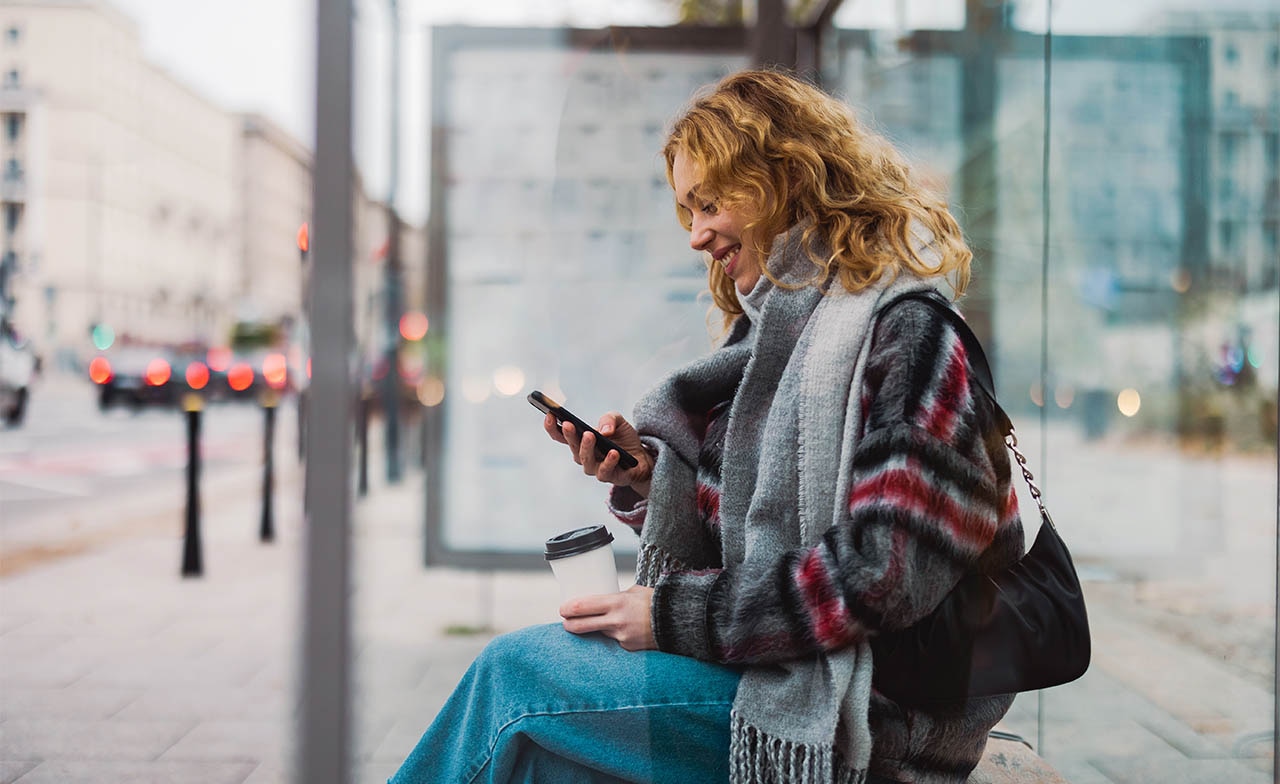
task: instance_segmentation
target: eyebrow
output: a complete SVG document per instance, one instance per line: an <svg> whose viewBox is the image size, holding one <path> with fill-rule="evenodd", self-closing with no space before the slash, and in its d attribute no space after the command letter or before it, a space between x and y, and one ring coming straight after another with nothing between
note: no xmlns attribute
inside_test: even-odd
<svg viewBox="0 0 1280 784"><path fill-rule="evenodd" d="M684 198L690 202L697 202L697 197L696 192L701 187L701 183L698 183L691 187ZM687 209L691 209L688 205L683 202L677 197L677 204Z"/></svg>

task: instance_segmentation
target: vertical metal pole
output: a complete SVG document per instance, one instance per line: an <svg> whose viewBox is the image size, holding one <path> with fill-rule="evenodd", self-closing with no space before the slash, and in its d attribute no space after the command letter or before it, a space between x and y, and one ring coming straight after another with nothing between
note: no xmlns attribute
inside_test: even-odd
<svg viewBox="0 0 1280 784"><path fill-rule="evenodd" d="M423 294L431 329L426 338L427 374L443 383L448 377L446 348L450 326L448 287L448 244L445 240L448 217L448 202L443 174L448 168L448 124L442 98L448 90L443 57L434 54L435 59L431 71L431 120L428 179L431 208L428 215L428 247L425 260L425 289ZM422 495L424 520L423 563L431 566L439 558L434 554L442 549L443 480L443 429L452 393L447 390L445 396L436 406L427 406L421 410L425 491ZM433 44L433 52L445 51L438 39ZM439 39L442 35L438 29L434 36Z"/></svg>
<svg viewBox="0 0 1280 784"><path fill-rule="evenodd" d="M300 372L303 377L295 399L297 419L297 451L299 462L305 458L307 396L309 384L308 373L313 341L310 330L308 313L310 298L310 282L311 272L308 262L310 226L304 223L299 232L298 239L300 259L300 292L299 321L301 325L300 333L304 338L301 355L303 362Z"/></svg>
<svg viewBox="0 0 1280 784"><path fill-rule="evenodd" d="M1040 430L1041 434L1040 465L1041 489L1047 487L1049 458L1047 422L1049 403L1048 385L1050 364L1049 347L1049 289L1051 222L1050 170L1052 146L1052 52L1053 48L1052 27L1053 1L1048 0L1046 12L1046 29L1043 53L1043 124L1041 173L1042 181L1041 313L1041 362L1039 380L1042 399L1040 410ZM1036 749L1042 757L1045 752L1046 692L1040 689L1037 696L1037 738Z"/></svg>
<svg viewBox="0 0 1280 784"><path fill-rule="evenodd" d="M350 429L352 387L350 358L353 352L352 255L352 0L317 0L316 91L316 151L313 178L314 223L309 324L312 331L312 382L309 389L305 475L306 513L300 693L300 734L294 780L300 784L344 784L350 775L349 647L349 534L351 510Z"/></svg>
<svg viewBox="0 0 1280 784"><path fill-rule="evenodd" d="M402 281L400 251L400 223L395 205L397 192L399 159L400 28L397 0L388 0L391 25L390 68L390 95L389 184L387 202L388 236L387 255L385 261L385 359L386 371L383 381L385 436L384 440L387 481L393 484L400 481L402 473L399 425L400 379L398 360L399 334L399 321L403 313Z"/></svg>
<svg viewBox="0 0 1280 784"><path fill-rule="evenodd" d="M794 68L796 63L796 49L795 32L788 22L786 4L781 0L757 0L755 21L751 32L753 63L758 67L782 66Z"/></svg>
<svg viewBox="0 0 1280 784"><path fill-rule="evenodd" d="M1005 16L1003 0L966 0L966 17L961 58L961 129L964 160L960 173L960 202L966 214L965 229L975 256L975 275L966 295L966 318L987 352L993 376L998 379L999 351L993 328L995 303L995 282L999 273L997 232L998 214L995 119L998 92L997 75L997 53L1003 49L1004 30L1001 23Z"/></svg>
<svg viewBox="0 0 1280 784"><path fill-rule="evenodd" d="M262 542L270 542L274 540L273 516L274 474L274 439L276 399L266 399L264 403L264 442L262 509L259 535Z"/></svg>
<svg viewBox="0 0 1280 784"><path fill-rule="evenodd" d="M358 469L357 492L358 496L363 497L367 495L368 487L368 425L370 402L368 395L360 394L357 411L357 449Z"/></svg>
<svg viewBox="0 0 1280 784"><path fill-rule="evenodd" d="M199 408L188 407L185 412L186 420L188 458L186 479L187 485L183 556L181 571L182 577L195 577L202 576L202 558L201 537L199 524L200 514L199 480L200 472L200 451L199 447L201 423L201 412Z"/></svg>

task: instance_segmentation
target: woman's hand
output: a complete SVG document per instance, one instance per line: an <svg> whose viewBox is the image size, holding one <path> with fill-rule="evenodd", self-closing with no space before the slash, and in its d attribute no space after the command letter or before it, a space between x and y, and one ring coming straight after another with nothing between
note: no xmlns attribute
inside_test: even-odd
<svg viewBox="0 0 1280 784"><path fill-rule="evenodd" d="M621 487L630 487L643 497L647 497L653 469L653 458L644 447L634 427L617 412L609 412L601 417L596 427L598 431L637 459L638 465L630 469L619 468L620 455L612 449L602 461L596 453L596 437L590 432L579 434L571 423L566 422L559 427L553 414L547 414L544 420L544 428L551 438L569 446L576 463L582 466L584 472L602 482Z"/></svg>
<svg viewBox="0 0 1280 784"><path fill-rule="evenodd" d="M624 592L582 597L570 600L560 607L560 613L564 619L564 628L572 633L581 634L598 631L615 640L627 651L656 650L657 646L652 630L651 609L653 589L645 586L634 585Z"/></svg>

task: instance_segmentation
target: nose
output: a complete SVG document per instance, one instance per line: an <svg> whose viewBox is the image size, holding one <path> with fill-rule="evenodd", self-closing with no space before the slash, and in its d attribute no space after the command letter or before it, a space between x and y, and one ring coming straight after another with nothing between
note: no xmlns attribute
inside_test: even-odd
<svg viewBox="0 0 1280 784"><path fill-rule="evenodd" d="M693 250L700 251L705 250L710 244L714 233L696 214L692 217L690 232L690 245Z"/></svg>

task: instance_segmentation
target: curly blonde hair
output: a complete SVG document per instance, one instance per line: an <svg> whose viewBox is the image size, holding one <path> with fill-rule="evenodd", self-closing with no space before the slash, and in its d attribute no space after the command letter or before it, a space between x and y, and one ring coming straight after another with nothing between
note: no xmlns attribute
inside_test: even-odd
<svg viewBox="0 0 1280 784"><path fill-rule="evenodd" d="M886 275L895 276L903 269L924 277L946 276L959 297L968 285L972 256L958 224L942 198L913 180L904 159L889 141L861 125L849 107L819 89L788 74L774 71L751 70L730 74L697 100L675 123L663 149L669 181L674 189L673 168L676 153L683 150L700 172L700 192L712 195L717 204L751 216L744 233L754 238L761 259L767 257L774 236L806 220L801 243L816 267L812 282L821 283L835 273L846 290L857 293ZM718 264L708 264L708 281L714 303L724 315L726 326L742 313L732 281ZM688 210L677 204L677 215L687 230L690 226Z"/></svg>

